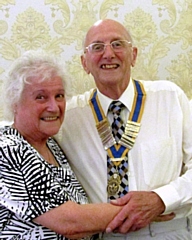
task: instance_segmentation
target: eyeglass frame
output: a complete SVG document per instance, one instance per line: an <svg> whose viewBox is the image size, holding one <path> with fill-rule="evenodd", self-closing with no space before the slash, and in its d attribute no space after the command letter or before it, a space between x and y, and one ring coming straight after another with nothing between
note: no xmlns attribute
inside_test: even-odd
<svg viewBox="0 0 192 240"><path fill-rule="evenodd" d="M129 44L131 44L130 48L131 46L132 48L132 42L127 40L119 39L120 40L115 40L108 44L106 44L102 42L94 42L90 44L86 47L85 46L84 52L85 54L87 50L89 53L96 54L102 54L104 53L107 46L110 46L111 48L114 52L118 52L118 49L116 49L111 45L115 42L125 42ZM97 44L100 44L104 46L103 50L99 51L95 51L95 52L89 49L93 46ZM119 52L123 51L122 50L121 48Z"/></svg>

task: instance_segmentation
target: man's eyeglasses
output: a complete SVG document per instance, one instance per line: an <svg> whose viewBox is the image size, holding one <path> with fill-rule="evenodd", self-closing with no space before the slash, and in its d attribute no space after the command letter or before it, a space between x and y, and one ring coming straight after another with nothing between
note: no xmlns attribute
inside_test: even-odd
<svg viewBox="0 0 192 240"><path fill-rule="evenodd" d="M106 46L111 46L111 48L112 48L114 52L120 52L124 50L129 46L130 47L132 46L131 42L126 40L114 40L116 41L112 41L110 44L100 43L101 42L97 43L93 43L89 45L85 48L85 53L87 49L90 53L95 54L103 54L106 48Z"/></svg>

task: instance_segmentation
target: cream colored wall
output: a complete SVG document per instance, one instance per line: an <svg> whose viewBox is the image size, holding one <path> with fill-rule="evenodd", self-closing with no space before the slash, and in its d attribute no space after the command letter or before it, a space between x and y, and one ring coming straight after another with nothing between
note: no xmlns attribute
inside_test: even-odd
<svg viewBox="0 0 192 240"><path fill-rule="evenodd" d="M179 85L186 93L189 98L192 98L192 11L192 0L129 0L60 0L0 0L0 78L3 79L3 73L8 68L12 61L18 57L26 50L41 48L53 53L62 57L64 63L68 73L71 77L73 95L84 92L94 86L94 80L85 74L81 66L80 60L82 40L89 26L99 19L107 18L111 18L119 21L131 30L135 45L139 48L139 54L136 66L133 70L133 77L139 79L149 79L154 80L165 79L173 81ZM3 117L2 108L0 108L0 121Z"/></svg>

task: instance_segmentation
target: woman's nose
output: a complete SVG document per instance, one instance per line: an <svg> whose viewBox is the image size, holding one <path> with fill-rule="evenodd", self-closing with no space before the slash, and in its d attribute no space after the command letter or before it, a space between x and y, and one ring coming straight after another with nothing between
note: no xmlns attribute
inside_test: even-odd
<svg viewBox="0 0 192 240"><path fill-rule="evenodd" d="M49 111L53 111L54 112L58 110L58 104L55 98L54 99L50 99L47 105L47 107Z"/></svg>

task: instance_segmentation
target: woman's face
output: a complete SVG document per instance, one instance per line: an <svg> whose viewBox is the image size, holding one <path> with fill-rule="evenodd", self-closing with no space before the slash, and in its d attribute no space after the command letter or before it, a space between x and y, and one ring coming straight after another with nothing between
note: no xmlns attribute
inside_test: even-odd
<svg viewBox="0 0 192 240"><path fill-rule="evenodd" d="M40 141L46 139L51 136L55 135L58 131L63 121L66 103L64 89L61 77L56 76L50 80L39 83L38 79L32 79L31 84L26 84L23 90L21 98L19 102L15 107L15 112L14 125L23 136L28 140Z"/></svg>

